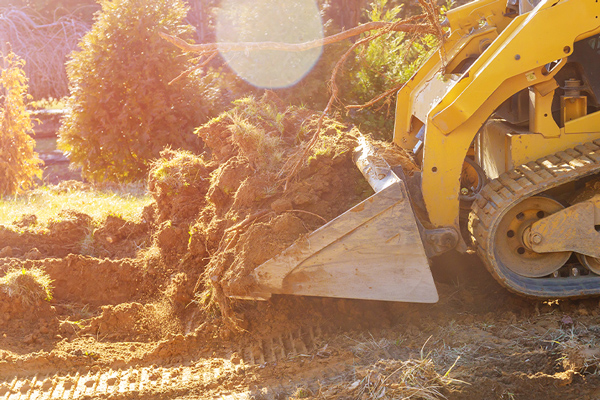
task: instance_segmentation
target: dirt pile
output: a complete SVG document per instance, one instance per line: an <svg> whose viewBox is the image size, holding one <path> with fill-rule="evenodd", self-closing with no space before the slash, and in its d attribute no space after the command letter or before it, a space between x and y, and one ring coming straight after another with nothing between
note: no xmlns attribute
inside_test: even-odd
<svg viewBox="0 0 600 400"><path fill-rule="evenodd" d="M179 264L178 270L190 274L189 278L199 281L195 286L201 302L219 305L221 311L227 318L232 315L225 293L244 294L253 288L247 274L262 263L283 250L301 235L309 232L339 215L373 192L352 163L352 150L357 146L357 131L332 119L326 119L318 141L309 151L306 143L313 137L319 114L300 107L285 107L273 93L267 93L261 99L247 98L236 101L233 108L198 129L197 133L205 143L205 151L200 156L181 151L165 150L150 172L149 187L156 201L155 220L157 224L154 241L166 265ZM303 156L307 160L290 180L291 161Z"/></svg>
<svg viewBox="0 0 600 400"><path fill-rule="evenodd" d="M179 151L167 149L160 153L160 159L153 164L148 182L148 187L156 203L157 214L155 217L158 224L169 222L176 225L188 223L195 219L206 203L205 196L210 184L209 175L214 166L206 163L203 158L188 151Z"/></svg>
<svg viewBox="0 0 600 400"><path fill-rule="evenodd" d="M149 303L143 304L137 302L121 303L112 307L112 305L102 306L100 315L89 320L79 333L80 335L88 333L96 335L101 335L108 341L142 341L157 340L169 333L179 333L180 330L168 309L158 304Z"/></svg>
<svg viewBox="0 0 600 400"><path fill-rule="evenodd" d="M142 218L141 222L128 221L119 216L109 215L101 225L93 231L93 243L83 243L82 248L83 253L88 255L92 254L98 257L107 257L112 259L123 258L135 258L138 251L147 247L150 243L150 224L146 218Z"/></svg>
<svg viewBox="0 0 600 400"><path fill-rule="evenodd" d="M37 216L24 214L8 226L0 225L0 258L10 257L31 260L50 258L61 258L71 254L91 255L96 257L123 258L135 258L139 250L147 247L150 241L150 226L144 218L141 222L127 221L118 216L110 215L96 227L90 216L73 210L66 210L59 213L45 225L39 224Z"/></svg>

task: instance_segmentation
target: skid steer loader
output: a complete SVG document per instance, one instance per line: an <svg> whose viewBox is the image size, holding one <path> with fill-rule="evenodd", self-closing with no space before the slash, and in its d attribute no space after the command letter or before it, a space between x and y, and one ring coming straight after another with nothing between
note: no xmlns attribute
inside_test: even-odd
<svg viewBox="0 0 600 400"><path fill-rule="evenodd" d="M595 0L477 0L448 12L444 26L449 31L440 51L431 56L398 93L394 137L395 144L414 153L422 169L408 178L400 168L392 168L363 140L355 154L356 164L375 191L374 195L292 245L282 253L258 267L253 273L256 289L240 297L265 299L274 294L285 294L415 302L437 302L438 296L427 260L453 249L463 252L474 248L492 275L508 289L526 296L556 299L600 294L600 194L600 147L600 3Z"/></svg>

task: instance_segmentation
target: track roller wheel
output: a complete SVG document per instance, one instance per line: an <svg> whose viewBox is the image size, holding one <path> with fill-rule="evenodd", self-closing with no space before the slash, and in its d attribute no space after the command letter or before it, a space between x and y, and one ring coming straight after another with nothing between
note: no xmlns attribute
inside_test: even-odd
<svg viewBox="0 0 600 400"><path fill-rule="evenodd" d="M528 241L528 234L533 223L564 208L561 204L550 198L539 196L535 196L526 199L511 208L500 220L495 231L491 235L493 242L494 261L501 264L512 271L522 276L535 278L546 276L556 271L566 263L572 252L538 253L531 250Z"/></svg>
<svg viewBox="0 0 600 400"><path fill-rule="evenodd" d="M595 274L600 275L600 258L597 258L581 254L577 254L577 258L581 263L584 266L590 271Z"/></svg>

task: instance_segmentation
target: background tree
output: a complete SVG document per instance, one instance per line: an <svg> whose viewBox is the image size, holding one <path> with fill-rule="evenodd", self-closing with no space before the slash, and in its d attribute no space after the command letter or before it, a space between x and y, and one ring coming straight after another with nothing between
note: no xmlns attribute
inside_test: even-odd
<svg viewBox="0 0 600 400"><path fill-rule="evenodd" d="M159 31L192 39L193 27L183 23L188 8L179 0L100 0L102 9L90 31L84 36L79 44L81 50L73 53L67 67L71 94L67 101L68 111L59 134L59 148L67 152L73 165L81 167L84 178L95 181L134 181L145 177L149 163L166 147L196 150L201 144L193 129L207 120L208 116L220 111L219 104L227 100L218 73L203 74L200 70L169 83L191 67L191 56L185 55L158 36Z"/></svg>
<svg viewBox="0 0 600 400"><path fill-rule="evenodd" d="M29 189L33 184L36 177L41 178L42 172L40 168L41 161L34 151L35 141L29 136L33 131L33 126L30 116L26 109L27 91L27 79L23 68L25 63L12 52L5 49L2 53L3 70L0 74L0 196L14 194Z"/></svg>
<svg viewBox="0 0 600 400"><path fill-rule="evenodd" d="M26 8L34 15L51 21L67 15L76 17L82 19L91 24L93 13L101 9L96 0L4 0L3 4L9 7Z"/></svg>
<svg viewBox="0 0 600 400"><path fill-rule="evenodd" d="M349 111L348 116L351 121L360 127L362 131L367 132L381 139L390 140L393 131L396 102L396 93L438 46L440 40L433 34L417 35L404 32L389 32L369 42L364 46L355 50L354 57L349 61L344 77L340 79L341 93L340 98ZM376 0L371 2L365 14L368 22L390 22L399 21L406 13L405 9L411 6L406 2L400 3L396 1ZM389 95L367 107L361 107L385 93ZM418 13L415 9L407 15L414 15ZM446 7L442 7L440 11L445 12Z"/></svg>

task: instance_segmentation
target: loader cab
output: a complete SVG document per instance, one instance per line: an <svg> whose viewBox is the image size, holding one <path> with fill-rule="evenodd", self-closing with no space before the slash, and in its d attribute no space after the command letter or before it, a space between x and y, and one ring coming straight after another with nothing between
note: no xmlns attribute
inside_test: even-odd
<svg viewBox="0 0 600 400"><path fill-rule="evenodd" d="M575 43L572 55L568 57L566 64L556 75L555 80L558 86L555 91L551 107L552 117L559 128L564 128L566 122L595 112L600 110L600 104L598 100L600 93L600 71L598 67L600 63L600 34L581 40ZM527 88L514 95L501 105L493 117L504 119L509 124L536 132L534 127L530 125L531 117L535 114L536 110L531 98L531 88ZM576 102L580 103L577 111L564 110ZM546 67L550 70L555 66L551 64ZM565 97L569 100L566 104Z"/></svg>

